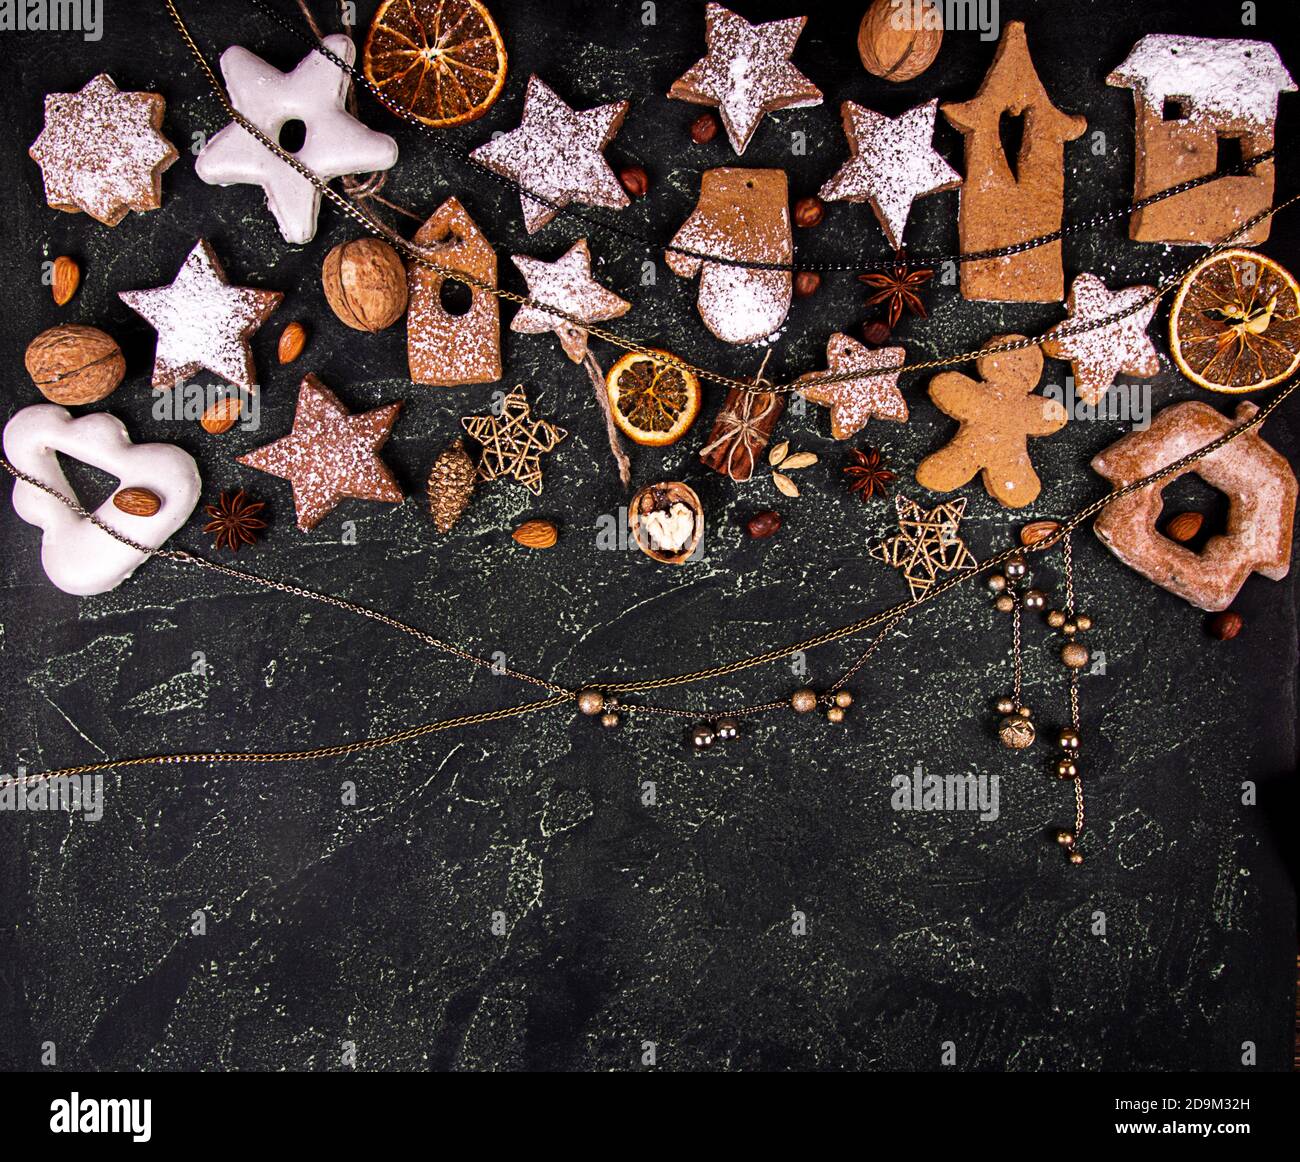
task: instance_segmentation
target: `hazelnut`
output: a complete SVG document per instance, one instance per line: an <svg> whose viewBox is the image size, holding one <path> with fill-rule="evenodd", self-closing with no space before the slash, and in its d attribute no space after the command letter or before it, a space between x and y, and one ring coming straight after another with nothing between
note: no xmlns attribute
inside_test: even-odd
<svg viewBox="0 0 1300 1162"><path fill-rule="evenodd" d="M718 132L719 126L717 118L710 112L705 112L695 119L690 126L690 134L693 141L698 144L705 144L714 139Z"/></svg>
<svg viewBox="0 0 1300 1162"><path fill-rule="evenodd" d="M782 522L781 515L773 509L754 514L746 523L746 531L751 538L760 539L772 536L780 529Z"/></svg>
<svg viewBox="0 0 1300 1162"><path fill-rule="evenodd" d="M371 238L362 238L339 244L327 254L322 269L322 280L325 297L337 317L350 328L375 333L397 322L406 311L408 295L406 270L397 252L385 242Z"/></svg>
<svg viewBox="0 0 1300 1162"><path fill-rule="evenodd" d="M24 360L27 371L42 394L51 402L65 406L88 404L104 399L120 385L125 373L125 362L120 347L112 337L97 328L73 324L63 324L47 330L36 336L27 347Z"/></svg>
<svg viewBox="0 0 1300 1162"><path fill-rule="evenodd" d="M1207 627L1209 632L1214 638L1224 641L1233 639L1239 634L1244 624L1241 615L1233 611L1225 611L1216 614L1210 619Z"/></svg>
<svg viewBox="0 0 1300 1162"><path fill-rule="evenodd" d="M648 191L649 185L648 175L643 167L634 165L622 168L619 172L618 176L621 183L629 195L635 198L644 197Z"/></svg>
<svg viewBox="0 0 1300 1162"><path fill-rule="evenodd" d="M891 333L889 327L884 323L878 320L864 324L862 331L865 341L871 345L878 346L888 342Z"/></svg>
<svg viewBox="0 0 1300 1162"><path fill-rule="evenodd" d="M796 226L807 228L816 226L822 221L824 214L824 203L817 196L805 196L796 202L793 209L793 221Z"/></svg>
<svg viewBox="0 0 1300 1162"><path fill-rule="evenodd" d="M818 273L811 271L800 271L794 276L793 287L793 292L796 297L809 297L819 289L821 277Z"/></svg>

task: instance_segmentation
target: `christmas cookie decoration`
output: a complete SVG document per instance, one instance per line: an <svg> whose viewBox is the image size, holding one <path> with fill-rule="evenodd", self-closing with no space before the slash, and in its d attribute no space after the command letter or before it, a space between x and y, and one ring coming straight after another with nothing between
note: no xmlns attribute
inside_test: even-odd
<svg viewBox="0 0 1300 1162"><path fill-rule="evenodd" d="M351 77L320 52L310 51L290 73L282 73L240 45L230 47L219 60L233 107L274 142L286 124L297 120L305 125L305 141L293 156L322 179L389 169L397 161L398 149L393 137L369 129L345 110ZM213 185L251 184L261 186L284 239L291 243L306 243L315 236L321 194L314 184L266 147L237 122L232 122L207 142L196 159L195 170L201 179ZM337 34L325 37L321 45L351 66L355 59L356 47L348 36Z"/></svg>
<svg viewBox="0 0 1300 1162"><path fill-rule="evenodd" d="M180 156L169 140L160 132L165 108L164 98L154 92L121 92L108 74L98 74L77 93L53 93L45 96L45 125L28 152L41 168L47 203L54 208L69 212L83 211L107 226L115 226L129 210L146 211L161 207L161 175Z"/></svg>
<svg viewBox="0 0 1300 1162"><path fill-rule="evenodd" d="M427 483L427 494L430 513L439 532L445 534L450 532L469 506L476 483L477 470L465 447L464 440L458 437L439 453L433 463Z"/></svg>
<svg viewBox="0 0 1300 1162"><path fill-rule="evenodd" d="M517 183L521 188L521 202L526 230L532 234L550 222L562 208L574 202L619 210L629 205L629 197L602 153L618 131L631 103L625 100L581 111L572 108L535 74L529 78L521 124L472 151L471 159L488 169Z"/></svg>
<svg viewBox="0 0 1300 1162"><path fill-rule="evenodd" d="M848 100L842 104L843 125L852 156L820 190L820 197L829 201L869 202L893 249L902 249L904 229L915 198L958 187L963 179L932 146L938 101L933 99L892 119Z"/></svg>
<svg viewBox="0 0 1300 1162"><path fill-rule="evenodd" d="M717 168L703 173L700 197L695 210L676 234L665 256L671 271L685 279L699 275L698 308L707 329L726 343L745 343L760 340L775 332L784 321L792 299L792 276L788 270L761 269L732 263L791 263L793 251L786 173L778 169ZM711 262L681 250L714 255L730 262Z"/></svg>
<svg viewBox="0 0 1300 1162"><path fill-rule="evenodd" d="M291 482L298 528L310 532L342 499L353 498L400 504L404 493L379 455L401 408L401 401L359 414L352 414L315 375L307 375L301 385L291 433L238 458L239 463L285 479Z"/></svg>
<svg viewBox="0 0 1300 1162"><path fill-rule="evenodd" d="M699 378L664 350L629 351L611 367L606 380L608 397L614 420L620 431L635 443L645 446L662 447L676 442L690 428L699 412L701 393Z"/></svg>
<svg viewBox="0 0 1300 1162"><path fill-rule="evenodd" d="M754 25L717 3L708 3L705 10L707 55L671 85L668 97L717 107L734 151L742 155L764 115L781 109L820 105L823 93L789 61L807 19L803 16Z"/></svg>
<svg viewBox="0 0 1300 1162"><path fill-rule="evenodd" d="M479 119L493 106L503 88L507 71L507 55L501 35L487 8L476 0L384 0L373 18L363 49L364 75L384 97L421 122L434 127L450 127Z"/></svg>
<svg viewBox="0 0 1300 1162"><path fill-rule="evenodd" d="M408 268L409 300L407 327L407 355L411 379L419 385L446 386L492 382L502 378L499 301L489 289L497 286L497 257L492 247L458 199L448 198L418 230L413 240L429 260L443 267L461 271L481 284L461 283L459 288L469 297L469 308L462 313L450 314L443 301L447 279L437 271L414 260Z"/></svg>
<svg viewBox="0 0 1300 1162"><path fill-rule="evenodd" d="M230 286L211 245L199 239L170 286L118 293L120 299L144 318L158 333L152 384L154 390L168 390L203 368L248 391L256 388L256 374L248 339L283 300L280 292Z"/></svg>
<svg viewBox="0 0 1300 1162"><path fill-rule="evenodd" d="M878 373L827 383L818 383L826 373L810 373L798 378L799 391L806 399L831 409L832 434L836 440L847 440L861 430L870 419L884 419L902 423L908 421L909 411L898 387L899 371L880 371L893 367L901 368L905 360L905 349L901 347L869 348L838 331L827 342L828 374L839 374L858 370Z"/></svg>
<svg viewBox="0 0 1300 1162"><path fill-rule="evenodd" d="M1099 539L1125 564L1161 587L1206 611L1219 611L1228 608L1252 571L1278 581L1289 571L1298 482L1288 462L1253 429L1169 477L1110 503L1097 517L1093 527ZM1198 400L1165 407L1146 430L1130 432L1092 459L1092 467L1117 489L1153 473L1212 442L1255 415L1258 407L1245 400L1238 405L1234 421ZM1224 533L1210 537L1199 553L1160 534L1155 527L1162 510L1162 489L1189 472L1228 496L1229 508Z"/></svg>
<svg viewBox="0 0 1300 1162"><path fill-rule="evenodd" d="M104 412L73 418L66 409L52 404L37 404L18 411L5 426L3 437L4 454L14 466L76 504L77 498L58 461L59 454L85 463L120 480L123 489L150 493L157 505L116 504L110 497L92 515L100 522L143 548L124 544L50 494L22 480L14 484L13 503L18 516L42 530L41 561L48 578L62 591L81 596L108 592L127 578L188 519L198 500L201 480L194 459L180 448L164 443L133 444L122 422Z"/></svg>
<svg viewBox="0 0 1300 1162"><path fill-rule="evenodd" d="M1043 369L1043 355L1037 345L983 356L975 362L979 381L957 372L944 372L934 378L929 387L930 398L940 410L960 422L960 428L945 447L925 458L916 469L916 480L925 488L944 493L963 486L980 470L986 491L1006 507L1020 508L1034 501L1042 487L1028 454L1027 437L1046 437L1060 430L1068 420L1063 404L1034 393ZM988 341L990 346L1024 341L1021 335L1000 335Z"/></svg>
<svg viewBox="0 0 1300 1162"><path fill-rule="evenodd" d="M591 256L586 239L580 239L557 261L547 262L521 255L512 256L512 260L524 278L531 298L589 323L603 322L622 316L630 309L631 304L596 281L591 275ZM587 330L562 318L535 307L524 305L511 320L511 331L529 334L555 333L569 359L577 364L587 355Z"/></svg>
<svg viewBox="0 0 1300 1162"><path fill-rule="evenodd" d="M1065 114L1053 105L1031 62L1023 22L1011 21L1006 24L989 71L974 99L963 103L946 103L941 108L947 120L965 136L966 171L959 206L959 237L963 253L1011 246L1061 228L1064 197L1064 143L1082 136L1087 124L1085 117ZM1015 255L961 263L960 287L964 298L984 301L1059 302L1065 293L1060 240ZM1008 158L1002 144L1001 125L1004 115L1023 120L1023 136L1016 158Z"/></svg>
<svg viewBox="0 0 1300 1162"><path fill-rule="evenodd" d="M967 505L964 497L927 509L899 493L895 498L899 533L869 548L870 555L900 570L908 584L912 600L920 599L939 579L940 574L974 567L976 560L957 533Z"/></svg>
<svg viewBox="0 0 1300 1162"><path fill-rule="evenodd" d="M1154 34L1144 36L1106 80L1110 86L1133 89L1136 117L1135 202L1185 181L1215 173L1225 161L1242 160L1274 148L1278 93L1297 90L1274 45L1263 41ZM1138 241L1182 244L1219 242L1273 202L1274 164L1271 159L1238 176L1224 177L1135 211L1130 220L1130 237ZM1266 218L1233 241L1255 243L1268 239L1271 221ZM1220 160L1220 141L1237 141L1241 155Z"/></svg>
<svg viewBox="0 0 1300 1162"><path fill-rule="evenodd" d="M531 408L522 385L518 385L503 399L499 412L462 418L461 422L466 431L480 446L481 452L478 464L478 476L486 481L509 476L536 495L541 493L543 485L540 455L553 451L569 433L549 422L532 420Z"/></svg>
<svg viewBox="0 0 1300 1162"><path fill-rule="evenodd" d="M1118 373L1147 379L1160 371L1159 356L1146 331L1157 306L1154 288L1149 286L1130 287L1111 293L1101 279L1089 272L1075 277L1067 302L1067 320L1048 331L1041 348L1047 356L1070 361L1079 397L1090 405L1095 405L1112 385ZM1091 324L1115 315L1124 315L1110 323L1094 327L1076 334L1058 334L1071 326ZM1133 310L1137 303L1148 299L1146 306Z"/></svg>

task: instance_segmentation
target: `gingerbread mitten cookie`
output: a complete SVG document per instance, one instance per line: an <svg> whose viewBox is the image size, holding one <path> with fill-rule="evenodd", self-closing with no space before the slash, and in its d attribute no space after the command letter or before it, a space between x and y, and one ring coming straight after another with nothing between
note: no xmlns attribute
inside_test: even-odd
<svg viewBox="0 0 1300 1162"><path fill-rule="evenodd" d="M1006 507L1019 508L1029 504L1038 496L1042 486L1028 455L1027 438L1052 435L1064 426L1068 417L1061 403L1033 393L1043 370L1043 355L1036 346L983 356L975 362L980 381L952 371L937 375L928 388L931 399L940 410L961 422L957 432L946 446L922 461L915 472L918 483L934 491L947 492L962 486L981 470L987 492ZM1021 341L1023 336L1005 335L990 339L989 347Z"/></svg>
<svg viewBox="0 0 1300 1162"><path fill-rule="evenodd" d="M719 168L704 172L698 206L674 237L665 257L671 270L685 279L699 274L698 309L708 329L726 343L745 343L762 339L773 333L784 321L792 299L792 276L788 270L763 269L704 260L698 254L709 254L737 262L790 263L793 254L786 174L782 169ZM696 254L681 253L677 246Z"/></svg>

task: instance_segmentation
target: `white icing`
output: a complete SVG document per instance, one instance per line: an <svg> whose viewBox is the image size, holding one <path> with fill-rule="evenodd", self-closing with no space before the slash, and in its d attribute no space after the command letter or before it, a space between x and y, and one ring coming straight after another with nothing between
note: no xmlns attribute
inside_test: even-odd
<svg viewBox="0 0 1300 1162"><path fill-rule="evenodd" d="M118 478L121 487L145 487L161 499L161 509L149 518L124 513L108 498L93 514L104 524L141 545L156 550L188 519L198 500L201 480L194 459L179 447L161 443L133 445L122 423L110 414L96 413L75 418L65 409L50 403L23 408L4 426L3 443L6 456L20 470L72 500L77 499L60 466L56 453L67 455ZM81 596L103 593L118 586L149 556L116 540L56 498L21 480L14 486L13 505L20 518L42 529L41 563L49 579L62 591Z"/></svg>

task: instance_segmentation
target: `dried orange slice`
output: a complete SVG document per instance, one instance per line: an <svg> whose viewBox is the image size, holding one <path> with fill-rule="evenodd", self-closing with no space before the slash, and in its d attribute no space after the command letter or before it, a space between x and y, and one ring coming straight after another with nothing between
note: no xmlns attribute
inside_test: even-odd
<svg viewBox="0 0 1300 1162"><path fill-rule="evenodd" d="M611 368L606 377L610 407L615 423L621 432L634 442L644 446L664 446L674 443L690 428L700 410L701 392L699 380L693 373L672 362L665 362L653 356L658 355L674 359L671 353L664 351L634 352L622 356Z"/></svg>
<svg viewBox="0 0 1300 1162"><path fill-rule="evenodd" d="M1170 317L1170 350L1179 369L1196 384L1215 392L1242 393L1275 386L1300 367L1300 286L1286 269L1262 254L1244 249L1233 249L1210 255L1185 277L1173 304Z"/></svg>
<svg viewBox="0 0 1300 1162"><path fill-rule="evenodd" d="M384 0L372 21L363 49L364 76L392 101L429 126L446 127L467 123L484 115L499 96L506 78L507 56L501 36L487 9L476 0Z"/></svg>

